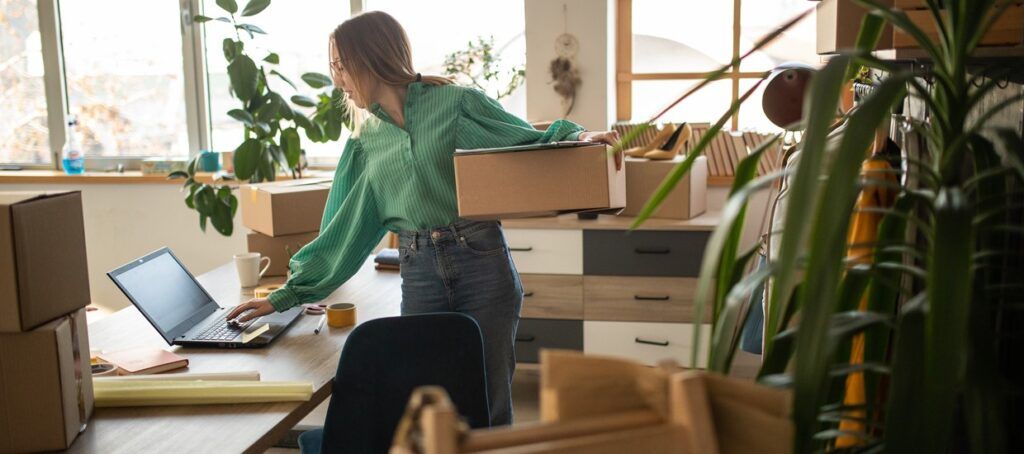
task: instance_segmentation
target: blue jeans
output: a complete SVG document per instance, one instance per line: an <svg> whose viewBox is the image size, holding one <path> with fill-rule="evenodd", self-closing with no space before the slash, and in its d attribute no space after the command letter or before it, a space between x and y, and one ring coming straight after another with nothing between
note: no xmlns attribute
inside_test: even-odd
<svg viewBox="0 0 1024 454"><path fill-rule="evenodd" d="M403 315L436 312L461 312L477 320L482 332L490 409L490 421L492 426L511 424L513 419L511 395L511 382L515 366L514 344L523 295L521 282L510 255L500 224L496 222L477 222L464 220L449 226L421 231L401 231L399 237L403 299L400 309Z"/></svg>

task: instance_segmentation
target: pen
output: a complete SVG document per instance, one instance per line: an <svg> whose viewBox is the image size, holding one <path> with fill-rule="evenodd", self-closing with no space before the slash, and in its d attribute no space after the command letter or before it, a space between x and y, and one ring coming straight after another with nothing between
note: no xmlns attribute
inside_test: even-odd
<svg viewBox="0 0 1024 454"><path fill-rule="evenodd" d="M319 334L319 333L322 329L326 320L326 314L322 314L318 322L317 326L314 331L314 334Z"/></svg>

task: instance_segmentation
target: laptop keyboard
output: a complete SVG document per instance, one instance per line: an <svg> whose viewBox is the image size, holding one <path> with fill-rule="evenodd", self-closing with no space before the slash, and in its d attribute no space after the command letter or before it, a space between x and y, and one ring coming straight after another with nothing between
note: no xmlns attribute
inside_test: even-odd
<svg viewBox="0 0 1024 454"><path fill-rule="evenodd" d="M255 319L239 324L229 324L226 319L227 311L221 315L219 319L210 324L210 326L195 336L196 340L221 341L229 341L234 339L247 329L255 320Z"/></svg>

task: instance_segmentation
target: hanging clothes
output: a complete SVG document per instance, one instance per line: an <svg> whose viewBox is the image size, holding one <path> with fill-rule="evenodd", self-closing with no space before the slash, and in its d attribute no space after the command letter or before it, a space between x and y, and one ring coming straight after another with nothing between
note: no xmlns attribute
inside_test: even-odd
<svg viewBox="0 0 1024 454"><path fill-rule="evenodd" d="M877 240L878 227L885 214L870 210L892 208L898 193L898 178L887 156L882 153L878 153L863 162L861 172L862 181L868 182L859 194L851 220L847 238L847 259L853 264L869 264L873 261L874 249L873 243ZM846 380L844 402L848 406L866 404L864 372L856 372L848 375ZM853 337L849 364L861 364L864 360L865 339L863 332ZM844 418L840 423L839 430L844 431L867 432L863 422ZM837 439L835 448L843 448L857 445L861 440L855 437L845 436ZM863 420L867 416L863 410L854 410L846 414ZM860 301L858 309L862 311L867 310L867 294ZM894 143L886 139L886 148L895 147Z"/></svg>

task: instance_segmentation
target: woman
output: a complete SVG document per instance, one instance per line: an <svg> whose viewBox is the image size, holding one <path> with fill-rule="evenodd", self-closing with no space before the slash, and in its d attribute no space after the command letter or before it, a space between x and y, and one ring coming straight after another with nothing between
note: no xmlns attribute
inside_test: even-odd
<svg viewBox="0 0 1024 454"><path fill-rule="evenodd" d="M540 133L523 120L504 111L498 103L477 90L452 85L449 79L433 76L422 77L413 70L410 46L401 24L384 12L369 12L351 18L336 28L330 39L331 71L335 86L343 89L361 117L341 156L325 208L319 236L293 256L290 262L291 276L285 286L264 299L253 299L232 310L229 320L241 314L240 321L324 299L358 270L387 230L399 233L403 300L401 306L402 315L456 310L476 319L483 334L492 426L512 423L510 383L515 366L514 341L522 299L521 285L499 223L460 220L455 196L453 150L567 140L614 142L618 136L613 132L584 132L580 126L561 119Z"/></svg>

